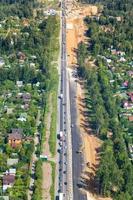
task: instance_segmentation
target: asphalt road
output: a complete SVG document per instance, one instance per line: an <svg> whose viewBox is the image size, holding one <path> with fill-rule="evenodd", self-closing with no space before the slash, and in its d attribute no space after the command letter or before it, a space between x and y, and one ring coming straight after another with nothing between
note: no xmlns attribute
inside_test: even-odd
<svg viewBox="0 0 133 200"><path fill-rule="evenodd" d="M70 199L72 200L87 200L86 195L82 194L79 189L77 185L79 183L81 171L82 171L82 167L83 159L81 154L77 154L76 152L79 148L79 146L81 143L80 132L76 122L77 120L77 113L75 96L76 94L76 84L73 80L69 81L67 77L67 63L66 56L67 58L66 47L66 29L65 8L65 1L63 0L62 3L62 10L61 21L62 25L61 40L61 58L60 73L60 77L58 105L59 111L58 116L59 114L58 124L59 128L58 132L62 131L63 133L63 140L58 140L58 145L57 145L60 150L60 152L58 155L58 160L59 164L58 171L58 193L62 193L65 195L64 196L63 200L70 200L69 190L71 186L68 182L73 181L73 198ZM68 140L70 135L68 133L72 134L72 149L70 149L72 152L72 164L69 159L70 157L68 149L70 148ZM69 102L67 102L68 100L68 96L71 96L70 97L70 115L68 110L69 106L68 107ZM68 119L66 118L71 118L71 124L68 125ZM71 170L72 172L72 178L69 176L70 172ZM74 126L73 128L69 128L72 123ZM68 94L67 92L69 87L69 95ZM60 94L62 94L63 98L61 98ZM67 166L70 165L71 163L71 166Z"/></svg>
<svg viewBox="0 0 133 200"><path fill-rule="evenodd" d="M58 112L59 118L59 132L63 132L63 138L57 141L59 142L58 147L59 147L58 151L59 155L58 158L59 166L58 170L59 170L58 174L59 178L58 185L58 193L63 193L64 195L64 199L66 199L67 185L67 173L66 175L67 169L67 149L66 151L67 143L67 137L66 116L66 94L66 36L65 27L66 29L65 18L62 10L62 23L61 42L61 57L60 74L60 78L59 99L58 97L59 105L59 114Z"/></svg>
<svg viewBox="0 0 133 200"><path fill-rule="evenodd" d="M80 146L82 143L80 135L79 125L77 123L77 116L76 99L76 82L73 80L71 80L70 83L70 101L71 119L71 123L73 124L73 128L71 129L72 137L72 150L73 172L73 200L87 200L87 199L86 195L81 192L78 186L78 185L80 182L80 177L83 167L84 160L83 159L83 155L81 153L77 153L78 150L79 152Z"/></svg>

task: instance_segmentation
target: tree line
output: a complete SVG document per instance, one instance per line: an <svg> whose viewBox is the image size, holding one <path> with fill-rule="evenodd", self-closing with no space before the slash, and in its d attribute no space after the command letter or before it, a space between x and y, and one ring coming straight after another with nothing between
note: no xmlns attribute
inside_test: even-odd
<svg viewBox="0 0 133 200"><path fill-rule="evenodd" d="M91 103L93 112L92 119L93 124L93 128L95 132L104 142L101 151L101 161L99 169L97 173L96 178L99 184L99 193L105 196L113 196L114 199L119 200L126 199L131 200L133 195L132 187L133 181L133 168L127 152L126 145L125 141L123 137L124 131L118 117L118 113L115 96L114 98L109 82L109 76L107 71L104 65L101 60L97 60L97 67L86 66L85 62L85 58L87 58L87 49L85 44L82 43L79 45L78 52L79 74L84 77L87 81L86 86L88 93L91 98ZM112 137L108 137L108 132L112 133Z"/></svg>

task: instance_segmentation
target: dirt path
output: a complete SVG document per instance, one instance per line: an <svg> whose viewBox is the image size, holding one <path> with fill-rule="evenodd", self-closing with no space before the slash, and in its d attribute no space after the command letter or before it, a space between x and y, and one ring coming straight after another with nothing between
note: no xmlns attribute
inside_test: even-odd
<svg viewBox="0 0 133 200"><path fill-rule="evenodd" d="M38 112L36 120L36 130L34 136L34 144L35 148L32 156L31 166L30 168L31 172L30 181L28 193L27 196L28 194L28 200L31 200L33 194L33 190L35 179L35 163L38 159L36 155L36 153L37 147L36 147L39 143L39 139L38 134L39 136L38 129L39 128L37 128L39 124L40 120L40 110L38 110Z"/></svg>
<svg viewBox="0 0 133 200"><path fill-rule="evenodd" d="M42 191L42 199L44 200L48 200L52 199L50 197L50 188L52 184L52 168L50 163L46 162L44 162L42 166L43 174ZM42 154L45 155L47 155L49 159L51 156L50 150L49 148L49 144L50 128L51 121L52 107L52 96L50 96L49 99L49 111L46 118L44 123L46 124L46 139L43 145L43 150Z"/></svg>

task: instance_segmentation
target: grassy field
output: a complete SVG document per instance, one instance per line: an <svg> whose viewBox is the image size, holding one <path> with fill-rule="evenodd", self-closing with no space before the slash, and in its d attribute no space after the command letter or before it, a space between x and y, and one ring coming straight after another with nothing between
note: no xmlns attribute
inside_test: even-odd
<svg viewBox="0 0 133 200"><path fill-rule="evenodd" d="M51 121L50 130L50 134L49 141L50 151L53 157L55 155L56 149L56 138L57 140L56 134L57 136L56 132L57 116L57 91L52 91L52 110Z"/></svg>
<svg viewBox="0 0 133 200"><path fill-rule="evenodd" d="M55 174L56 164L53 162L49 162L51 163L52 171L52 184L50 190L51 200L54 200L55 198Z"/></svg>

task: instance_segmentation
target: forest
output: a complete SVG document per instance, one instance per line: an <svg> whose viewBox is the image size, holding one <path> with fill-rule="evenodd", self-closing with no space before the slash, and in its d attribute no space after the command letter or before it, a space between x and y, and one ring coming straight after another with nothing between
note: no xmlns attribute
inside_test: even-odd
<svg viewBox="0 0 133 200"><path fill-rule="evenodd" d="M103 5L103 9L99 16L87 17L84 20L87 27L86 35L89 39L87 44L81 43L80 42L77 53L79 69L79 76L83 77L86 81L86 88L88 92L89 99L92 109L91 117L88 116L95 134L103 140L103 145L101 151L101 159L100 166L95 178L98 181L99 193L104 196L110 196L117 200L132 200L133 194L132 188L133 182L133 164L130 155L129 146L132 146L133 139L132 130L133 125L132 121L129 121L127 116L133 114L132 109L128 110L122 108L122 104L126 100L130 102L126 96L127 92L132 93L133 89L132 81L133 81L132 77L128 76L128 70L132 71L132 67L129 62L132 62L133 48L133 24L132 18L133 12L133 2L130 0L123 0L121 1L117 0L113 1L109 0L103 1L90 0L81 2L99 5ZM122 87L122 83L126 80L131 83L127 87ZM89 60L94 63L93 68L90 63L86 63ZM125 95L124 99L119 96Z"/></svg>

